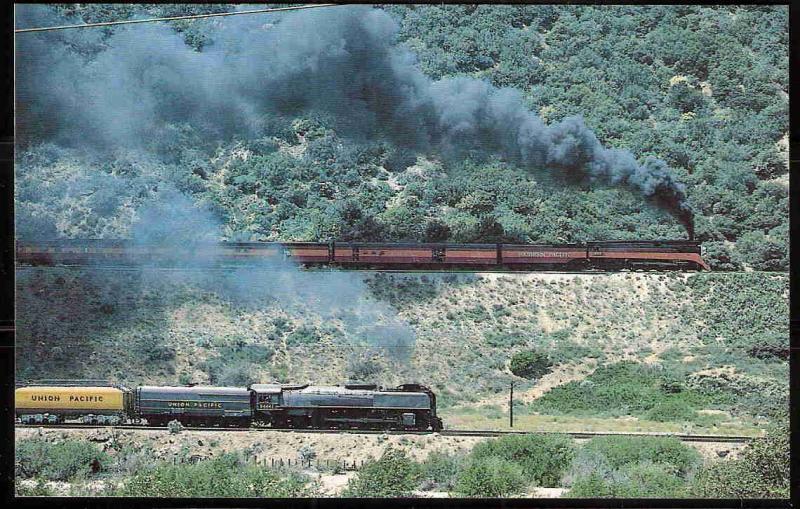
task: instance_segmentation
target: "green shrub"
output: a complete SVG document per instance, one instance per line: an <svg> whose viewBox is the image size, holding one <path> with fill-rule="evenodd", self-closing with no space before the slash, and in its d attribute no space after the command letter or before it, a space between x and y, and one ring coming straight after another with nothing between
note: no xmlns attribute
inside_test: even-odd
<svg viewBox="0 0 800 509"><path fill-rule="evenodd" d="M666 466L674 474L685 478L698 466L701 460L699 453L694 449L684 444L678 439L671 437L602 436L594 438L584 444L581 454L597 456L612 469L618 469L624 466L646 462L650 462Z"/></svg>
<svg viewBox="0 0 800 509"><path fill-rule="evenodd" d="M421 463L419 480L429 489L432 488L449 491L454 488L457 478L459 472L464 460L463 457L440 452L434 451Z"/></svg>
<svg viewBox="0 0 800 509"><path fill-rule="evenodd" d="M659 403L644 414L645 419L661 422L669 422L692 421L698 414L680 398L671 398Z"/></svg>
<svg viewBox="0 0 800 509"><path fill-rule="evenodd" d="M54 481L67 481L77 478L83 478L107 470L111 462L111 458L94 443L72 439L56 443L50 442L40 438L19 440L16 446L16 468L17 476L23 478L39 477Z"/></svg>
<svg viewBox="0 0 800 509"><path fill-rule="evenodd" d="M183 431L184 427L180 421L176 419L168 422L168 429L170 434L179 434Z"/></svg>
<svg viewBox="0 0 800 509"><path fill-rule="evenodd" d="M789 389L785 381L770 377L754 376L745 374L720 372L715 374L692 374L687 379L687 386L718 406L727 407L754 415L760 415L778 417L785 413L789 405Z"/></svg>
<svg viewBox="0 0 800 509"><path fill-rule="evenodd" d="M117 451L114 458L115 462L114 469L116 473L123 475L130 475L152 466L154 459L154 452L151 444L138 445L126 444Z"/></svg>
<svg viewBox="0 0 800 509"><path fill-rule="evenodd" d="M207 373L212 384L223 386L245 386L256 381L253 364L247 359L230 354L227 357L224 348L220 355L211 357L200 363L199 367Z"/></svg>
<svg viewBox="0 0 800 509"><path fill-rule="evenodd" d="M487 456L489 457L472 457L458 475L455 487L455 493L461 496L474 497L501 497L521 494L526 486L526 478L522 468L518 463L498 457Z"/></svg>
<svg viewBox="0 0 800 509"><path fill-rule="evenodd" d="M320 334L315 328L303 325L298 328L288 335L286 339L286 344L289 346L294 346L312 344L319 342L320 338Z"/></svg>
<svg viewBox="0 0 800 509"><path fill-rule="evenodd" d="M748 355L760 359L771 361L788 361L789 357L789 339L787 334L777 333L767 333L748 335L750 339L750 344L745 346Z"/></svg>
<svg viewBox="0 0 800 509"><path fill-rule="evenodd" d="M462 312L465 320L469 320L477 323L481 323L491 319L491 315L483 305L479 304L471 308L466 309Z"/></svg>
<svg viewBox="0 0 800 509"><path fill-rule="evenodd" d="M533 350L528 350L515 354L510 361L510 371L517 376L528 379L538 379L549 371L551 366L551 362L549 358L546 354Z"/></svg>
<svg viewBox="0 0 800 509"><path fill-rule="evenodd" d="M673 438L651 437L626 437L608 436L593 438L582 447L571 464L569 473L563 479L564 484L571 487L566 496L575 497L648 497L671 498L683 496L687 482L701 461L700 455L693 449Z"/></svg>
<svg viewBox="0 0 800 509"><path fill-rule="evenodd" d="M166 362L174 360L176 353L175 349L165 343L166 339L148 335L138 340L138 351L141 356L151 362Z"/></svg>
<svg viewBox="0 0 800 509"><path fill-rule="evenodd" d="M32 486L30 486L20 483L18 479L15 485L16 487L16 496L21 497L51 497L57 495L52 488L48 486L44 480L40 479Z"/></svg>
<svg viewBox="0 0 800 509"><path fill-rule="evenodd" d="M253 366L245 361L237 361L224 365L219 373L215 378L213 382L222 386L228 386L241 387L246 386L257 381L257 378L254 372Z"/></svg>
<svg viewBox="0 0 800 509"><path fill-rule="evenodd" d="M499 348L512 346L523 343L525 341L524 332L520 331L508 331L501 329L490 329L484 333L484 338L488 346Z"/></svg>
<svg viewBox="0 0 800 509"><path fill-rule="evenodd" d="M691 491L694 496L714 498L789 498L790 437L789 426L785 422L770 429L765 437L754 441L745 448L740 457L734 460L719 461L702 468L696 475L692 484Z"/></svg>
<svg viewBox="0 0 800 509"><path fill-rule="evenodd" d="M520 466L527 481L541 487L557 487L562 476L571 463L575 453L574 441L570 437L559 435L530 434L526 435L512 435L490 440L478 444L471 450L470 459L498 458L512 462Z"/></svg>
<svg viewBox="0 0 800 509"><path fill-rule="evenodd" d="M563 496L566 498L590 498L613 497L617 496L614 484L597 472L592 472L584 476L578 478L573 482L571 487Z"/></svg>
<svg viewBox="0 0 800 509"><path fill-rule="evenodd" d="M555 341L552 349L548 351L548 357L553 365L563 364L580 360L587 357L592 358L599 358L603 356L603 350L596 346L585 346L566 339ZM550 334L551 339L555 333Z"/></svg>
<svg viewBox="0 0 800 509"><path fill-rule="evenodd" d="M280 473L272 470L244 464L239 456L229 453L212 460L206 460L193 464L161 464L137 473L122 482L120 486L113 489L110 494L116 496L159 497L277 497L286 498L308 496L313 496L315 489L307 487L307 479L295 473Z"/></svg>
<svg viewBox="0 0 800 509"><path fill-rule="evenodd" d="M343 493L344 497L406 497L410 495L417 483L419 476L419 469L417 464L406 456L405 452L399 450L388 448L378 460L367 463L360 469L354 478L350 480Z"/></svg>
<svg viewBox="0 0 800 509"><path fill-rule="evenodd" d="M684 479L672 473L667 465L643 462L626 465L604 476L597 472L576 479L565 496L575 498L613 497L626 498L638 498L642 497L657 498L678 498L684 496L686 483Z"/></svg>
<svg viewBox="0 0 800 509"><path fill-rule="evenodd" d="M347 373L351 380L356 381L369 381L374 379L382 373L384 368L377 358L372 356L353 359L348 363L347 369Z"/></svg>
<svg viewBox="0 0 800 509"><path fill-rule="evenodd" d="M627 361L600 367L592 375L581 381L575 381L553 388L531 404L531 409L538 411L582 415L635 415L645 417L651 416L660 420L671 420L686 421L694 416L693 408L700 407L709 402L709 397L692 387L684 388L684 383L659 366L650 366Z"/></svg>

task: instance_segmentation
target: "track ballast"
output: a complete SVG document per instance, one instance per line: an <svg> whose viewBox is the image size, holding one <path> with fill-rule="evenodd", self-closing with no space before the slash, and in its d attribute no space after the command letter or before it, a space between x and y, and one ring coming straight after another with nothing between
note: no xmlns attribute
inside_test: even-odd
<svg viewBox="0 0 800 509"><path fill-rule="evenodd" d="M732 443L748 443L757 437L747 436L721 435L685 434L654 432L568 432L536 431L494 430L444 430L436 432L426 431L386 430L346 430L324 429L293 429L262 427L184 427L183 431L226 432L270 431L285 433L330 434L403 435L428 435L478 437L499 437L509 435L545 434L550 435L567 435L575 439L589 439L602 436L653 437L673 437L685 442ZM130 425L112 426L75 424L39 425L16 424L16 428L69 429L83 430L92 429L104 429L146 431L167 431L168 427L163 426L159 427Z"/></svg>

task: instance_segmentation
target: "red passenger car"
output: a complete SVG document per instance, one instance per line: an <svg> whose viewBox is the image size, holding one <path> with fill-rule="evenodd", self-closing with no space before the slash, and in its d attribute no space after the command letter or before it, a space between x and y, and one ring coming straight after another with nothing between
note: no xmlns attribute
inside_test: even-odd
<svg viewBox="0 0 800 509"><path fill-rule="evenodd" d="M406 243L335 243L333 247L333 261L344 266L355 266L359 265L374 266L388 266L397 265L401 266L430 264L433 260L434 248L430 245Z"/></svg>
<svg viewBox="0 0 800 509"><path fill-rule="evenodd" d="M330 259L330 248L328 244L318 243L288 243L284 244L285 250L285 254L288 259L301 264L316 263L327 263Z"/></svg>
<svg viewBox="0 0 800 509"><path fill-rule="evenodd" d="M498 244L453 244L451 245L441 245L441 249L443 254L443 262L448 265L465 265L469 266L473 265L486 266L497 265L499 248Z"/></svg>

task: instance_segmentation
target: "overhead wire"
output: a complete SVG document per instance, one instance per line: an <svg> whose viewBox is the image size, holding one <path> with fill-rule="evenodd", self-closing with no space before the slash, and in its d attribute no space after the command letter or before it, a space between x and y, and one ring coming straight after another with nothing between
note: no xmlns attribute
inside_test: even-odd
<svg viewBox="0 0 800 509"><path fill-rule="evenodd" d="M309 4L297 6L252 10L248 11L240 11L179 16L133 20L128 20L70 25L16 29L13 31L17 33L41 32L68 29L98 27L156 22L163 22L183 20L189 20L205 18L277 12L316 8L337 6L343 4L337 4L330 3L326 4Z"/></svg>

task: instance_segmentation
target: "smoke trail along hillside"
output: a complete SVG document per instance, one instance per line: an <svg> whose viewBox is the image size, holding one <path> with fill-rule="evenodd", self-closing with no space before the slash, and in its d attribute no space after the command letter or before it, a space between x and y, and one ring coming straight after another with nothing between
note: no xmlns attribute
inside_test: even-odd
<svg viewBox="0 0 800 509"><path fill-rule="evenodd" d="M131 230L134 246L162 247L162 260L170 264L178 263L181 268L198 270L177 272L160 270L148 260L137 258L129 260L141 267L141 288L159 288L166 292L171 288L189 285L204 292L212 293L237 306L258 308L271 307L315 321L339 323L346 339L354 345L364 345L392 360L407 363L414 350L416 332L390 305L375 299L365 282L363 274L343 271L313 273L301 271L294 263L281 257L259 261L259 266L219 271L208 271L218 266L219 253L215 251L216 241L221 236L219 223L209 209L192 201L171 186L161 186L154 200L141 207Z"/></svg>
<svg viewBox="0 0 800 509"><path fill-rule="evenodd" d="M117 27L109 37L88 29L17 36L18 128L24 141L51 141L72 146L120 147L146 147L168 123L186 122L205 129L211 135L224 137L256 134L262 113L298 114L319 110L335 116L338 133L360 139L379 137L423 153L447 158L462 157L468 152L497 153L533 171L567 172L613 185L627 186L671 213L692 233L692 215L684 188L663 161L648 158L642 165L628 151L604 148L580 117L571 117L549 126L526 107L519 90L495 87L485 81L461 76L433 81L421 72L412 53L395 42L399 25L386 12L366 6L345 6L279 15L239 17L205 25L211 44L199 52L186 45L180 35L164 24ZM65 22L44 6L18 6L16 24L20 27L52 25Z"/></svg>

